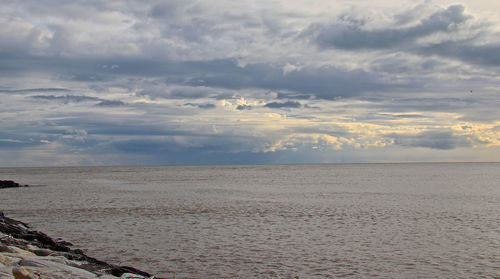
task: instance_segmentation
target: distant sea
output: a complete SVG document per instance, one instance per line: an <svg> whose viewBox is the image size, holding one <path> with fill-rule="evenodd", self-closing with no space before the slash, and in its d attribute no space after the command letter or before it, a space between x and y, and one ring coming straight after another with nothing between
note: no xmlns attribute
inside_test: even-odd
<svg viewBox="0 0 500 279"><path fill-rule="evenodd" d="M113 263L133 266L157 275L172 278L413 278L490 278L500 276L500 163L421 163L417 164L357 164L209 166L103 167L33 168L0 168L0 179L11 179L33 187L14 189L1 189L0 194L0 208L9 216L29 223L35 229L71 242L77 247L84 248L88 255Z"/></svg>

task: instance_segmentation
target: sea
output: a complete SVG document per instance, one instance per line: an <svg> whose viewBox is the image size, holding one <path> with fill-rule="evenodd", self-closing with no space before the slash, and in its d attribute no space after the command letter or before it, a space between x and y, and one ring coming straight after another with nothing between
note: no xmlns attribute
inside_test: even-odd
<svg viewBox="0 0 500 279"><path fill-rule="evenodd" d="M388 164L235 165L213 166L82 167L44 168L0 168L0 180L14 180L32 187L0 190L0 210L10 217L29 223L32 228L73 243L76 248L81 248L90 256L116 264L133 266L159 276L173 278L500 278L500 163L396 163Z"/></svg>

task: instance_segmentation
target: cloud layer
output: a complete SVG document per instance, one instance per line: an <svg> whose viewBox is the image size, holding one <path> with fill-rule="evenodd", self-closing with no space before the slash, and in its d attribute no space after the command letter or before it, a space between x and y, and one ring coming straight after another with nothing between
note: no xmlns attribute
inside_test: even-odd
<svg viewBox="0 0 500 279"><path fill-rule="evenodd" d="M422 2L413 7L415 1L403 1L397 8L393 3L358 1L339 1L335 3L292 1L129 1L43 1L1 1L0 25L0 166L126 164L280 163L402 161L498 161L500 153L499 73L500 59L500 19L489 16L490 5L474 2L457 4Z"/></svg>

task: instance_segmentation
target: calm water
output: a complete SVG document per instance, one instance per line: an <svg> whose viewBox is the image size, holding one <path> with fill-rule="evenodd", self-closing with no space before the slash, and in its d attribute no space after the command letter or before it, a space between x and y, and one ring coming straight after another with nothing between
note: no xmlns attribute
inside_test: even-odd
<svg viewBox="0 0 500 279"><path fill-rule="evenodd" d="M472 278L500 276L500 163L458 164L376 164L240 166L56 168L20 168L0 169L0 179L10 179L37 186L20 189L5 189L0 191L0 208L9 216L28 222L36 229L72 242L78 247L88 248L89 255L115 263L134 266L162 276L181 278L332 278L342 277L363 278Z"/></svg>

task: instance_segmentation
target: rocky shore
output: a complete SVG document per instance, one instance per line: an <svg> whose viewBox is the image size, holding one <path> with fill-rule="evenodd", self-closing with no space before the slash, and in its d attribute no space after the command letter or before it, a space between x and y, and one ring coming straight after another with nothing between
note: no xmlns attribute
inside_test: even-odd
<svg viewBox="0 0 500 279"><path fill-rule="evenodd" d="M2 211L0 214L0 279L14 278L19 279L89 279L93 278L112 279L120 278L125 279L162 279L143 271L127 266L121 266L110 264L88 256L81 249L71 249L72 244L62 240L52 238L41 232L33 230L25 223L5 216ZM6 185L12 187L21 187L25 186L9 181L1 181L0 188Z"/></svg>

